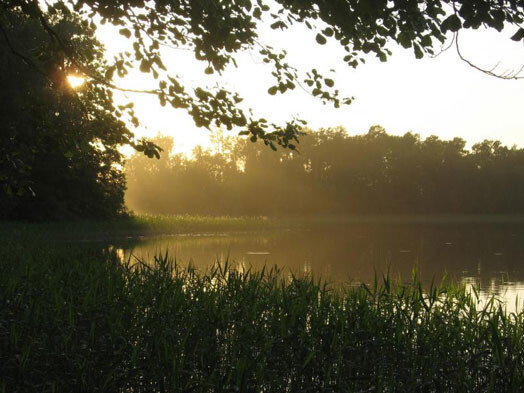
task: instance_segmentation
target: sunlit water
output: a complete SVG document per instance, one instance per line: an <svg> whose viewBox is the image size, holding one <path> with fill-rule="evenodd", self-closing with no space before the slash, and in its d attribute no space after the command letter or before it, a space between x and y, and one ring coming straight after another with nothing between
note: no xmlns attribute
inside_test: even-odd
<svg viewBox="0 0 524 393"><path fill-rule="evenodd" d="M155 255L167 253L183 266L191 262L196 268L204 270L214 263L228 261L240 269L260 269L264 266L278 266L288 273L310 273L339 285L353 285L363 282L368 283L388 272L393 277L409 282L415 268L421 281L428 286L433 282L438 283L444 276L478 291L481 301L493 295L501 299L511 311L520 309L524 295L524 227L516 225L429 225L375 224L329 225L325 224L298 230L284 230L265 232L183 235L168 235L157 237L115 241L111 244L111 248L116 249L123 260L136 260L151 261Z"/></svg>

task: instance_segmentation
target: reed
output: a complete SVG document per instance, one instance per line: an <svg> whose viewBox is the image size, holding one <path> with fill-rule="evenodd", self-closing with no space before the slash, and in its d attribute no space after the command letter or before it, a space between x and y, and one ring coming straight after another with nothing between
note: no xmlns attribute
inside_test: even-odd
<svg viewBox="0 0 524 393"><path fill-rule="evenodd" d="M524 388L524 313L509 313L494 299L480 306L474 294L459 286L442 284L423 289L419 282L400 283L386 276L369 285L335 289L310 276L292 276L275 268L244 272L228 262L218 264L206 271L198 271L190 266L183 267L167 255L157 256L152 264L130 260L122 264L112 252L95 252L75 246L47 248L37 244L3 241L0 251L0 385L1 392L401 392L521 392Z"/></svg>
<svg viewBox="0 0 524 393"><path fill-rule="evenodd" d="M14 233L18 239L23 236L44 241L56 241L101 240L146 236L155 236L169 234L186 234L211 232L215 233L226 232L242 232L246 231L257 232L299 226L300 222L292 223L291 220L273 219L263 216L210 216L188 215L153 215L144 214L118 218L111 220L76 220L49 222L0 222L0 238L9 237Z"/></svg>

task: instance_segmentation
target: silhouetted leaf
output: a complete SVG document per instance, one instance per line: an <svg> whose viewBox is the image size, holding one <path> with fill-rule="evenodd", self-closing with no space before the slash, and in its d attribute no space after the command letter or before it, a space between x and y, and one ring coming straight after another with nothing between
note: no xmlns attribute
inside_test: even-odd
<svg viewBox="0 0 524 393"><path fill-rule="evenodd" d="M512 40L517 41L524 40L524 28L520 28L511 38Z"/></svg>
<svg viewBox="0 0 524 393"><path fill-rule="evenodd" d="M150 71L151 67L151 63L145 59L143 59L140 64L140 71L146 73Z"/></svg>
<svg viewBox="0 0 524 393"><path fill-rule="evenodd" d="M457 31L462 27L462 24L459 18L456 14L452 14L442 22L442 24L441 28L444 33L448 31L456 32Z"/></svg>
<svg viewBox="0 0 524 393"><path fill-rule="evenodd" d="M330 37L332 37L334 34L334 30L330 27L327 28L322 31L322 32L325 36Z"/></svg>
<svg viewBox="0 0 524 393"><path fill-rule="evenodd" d="M123 28L119 30L119 33L127 38L130 38L131 36L131 31L127 28Z"/></svg>
<svg viewBox="0 0 524 393"><path fill-rule="evenodd" d="M321 45L322 45L326 44L327 40L326 39L322 34L318 33L316 36L316 41Z"/></svg>
<svg viewBox="0 0 524 393"><path fill-rule="evenodd" d="M277 93L278 89L278 87L277 86L273 86L268 89L268 93L271 95L275 95Z"/></svg>
<svg viewBox="0 0 524 393"><path fill-rule="evenodd" d="M415 56L418 60L419 59L423 58L423 52L418 44L414 44L414 48Z"/></svg>

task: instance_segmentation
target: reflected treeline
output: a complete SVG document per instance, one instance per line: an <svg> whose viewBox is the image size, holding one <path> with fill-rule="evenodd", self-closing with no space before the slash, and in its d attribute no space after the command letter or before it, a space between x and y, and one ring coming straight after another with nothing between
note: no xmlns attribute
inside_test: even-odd
<svg viewBox="0 0 524 393"><path fill-rule="evenodd" d="M127 162L128 189L126 197L128 206L137 212L172 214L290 215L311 214L370 214L511 213L524 213L524 150L506 147L497 141L484 141L466 151L464 139L441 140L435 135L422 140L418 134L408 133L402 136L388 135L381 126L372 126L367 134L350 137L343 128L318 130L301 139L300 153L283 150L275 152L260 144L254 144L244 139L215 135L213 152L196 147L191 158L181 155L165 156L158 160L149 160L137 154ZM174 141L169 137L158 137L156 142L167 151L171 150Z"/></svg>

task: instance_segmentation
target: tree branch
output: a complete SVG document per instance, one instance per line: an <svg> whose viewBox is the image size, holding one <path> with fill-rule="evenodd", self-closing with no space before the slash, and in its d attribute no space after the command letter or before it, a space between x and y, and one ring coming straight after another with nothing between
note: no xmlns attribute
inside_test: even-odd
<svg viewBox="0 0 524 393"><path fill-rule="evenodd" d="M499 63L495 64L495 66L490 69L485 69L478 66L471 61L465 58L461 52L459 42L459 32L457 31L454 38L456 50L459 58L473 68L477 70L490 76L505 80L515 80L524 79L524 76L519 75L524 71L524 65L517 71L512 70L508 70L504 73L500 74L496 73L495 71Z"/></svg>
<svg viewBox="0 0 524 393"><path fill-rule="evenodd" d="M16 49L10 40L9 36L6 31L1 22L0 23L0 31L8 47L13 54L21 59L25 63L30 67L35 69L36 71L47 79L50 80L48 76L33 60Z"/></svg>
<svg viewBox="0 0 524 393"><path fill-rule="evenodd" d="M439 52L433 55L429 56L431 58L436 58L438 57L443 53L450 49L453 45L455 41L455 34L453 34L453 36L449 44L447 45L442 45L441 48Z"/></svg>
<svg viewBox="0 0 524 393"><path fill-rule="evenodd" d="M163 91L157 89L151 90L124 88L107 81L95 74L90 72L85 66L76 60L74 52L71 49L53 29L42 14L39 17L40 22L48 34L56 41L67 58L75 67L89 78L96 82L104 85L112 89L113 89L125 92L150 94L157 95Z"/></svg>

